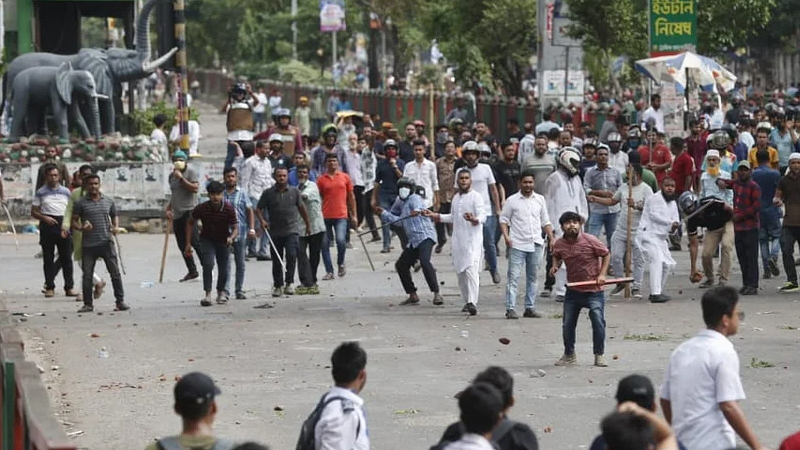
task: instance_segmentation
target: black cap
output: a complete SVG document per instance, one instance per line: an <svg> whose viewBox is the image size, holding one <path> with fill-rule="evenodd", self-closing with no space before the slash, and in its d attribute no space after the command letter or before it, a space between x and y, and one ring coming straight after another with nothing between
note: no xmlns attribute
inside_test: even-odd
<svg viewBox="0 0 800 450"><path fill-rule="evenodd" d="M176 405L193 409L210 404L214 400L215 396L221 394L220 390L208 375L198 372L193 372L183 376L176 384L174 388L174 395Z"/></svg>
<svg viewBox="0 0 800 450"><path fill-rule="evenodd" d="M619 382L616 397L619 404L629 401L633 401L643 408L650 410L654 408L655 394L653 385L649 378L642 375L634 374L624 378Z"/></svg>

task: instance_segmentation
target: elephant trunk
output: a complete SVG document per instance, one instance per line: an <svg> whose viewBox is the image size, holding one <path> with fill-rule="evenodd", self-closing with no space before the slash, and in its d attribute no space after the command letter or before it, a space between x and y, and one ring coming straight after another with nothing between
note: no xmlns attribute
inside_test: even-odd
<svg viewBox="0 0 800 450"><path fill-rule="evenodd" d="M92 117L92 128L91 132L95 138L95 139L99 140L101 133L101 121L99 112L98 101L98 97L94 97L90 99L89 104Z"/></svg>
<svg viewBox="0 0 800 450"><path fill-rule="evenodd" d="M138 18L136 32L136 50L138 54L138 61L144 66L150 61L151 55L151 49L149 33L150 30L149 23L150 14L155 6L159 1L171 1L169 0L149 0L142 8Z"/></svg>

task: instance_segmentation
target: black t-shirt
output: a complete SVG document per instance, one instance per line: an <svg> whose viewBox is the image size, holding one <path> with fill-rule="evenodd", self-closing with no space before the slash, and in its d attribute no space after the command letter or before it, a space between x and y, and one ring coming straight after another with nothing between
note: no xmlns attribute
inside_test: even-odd
<svg viewBox="0 0 800 450"><path fill-rule="evenodd" d="M534 432L528 425L516 421L511 428L496 442L493 442L499 450L538 450L538 441ZM464 428L459 421L450 425L445 431L441 439L439 444L458 441L462 437Z"/></svg>
<svg viewBox="0 0 800 450"><path fill-rule="evenodd" d="M283 153L276 157L271 154L267 156L272 166L273 171L279 167L285 167L287 170L293 167L293 162L291 158Z"/></svg>
<svg viewBox="0 0 800 450"><path fill-rule="evenodd" d="M403 140L398 143L398 158L401 159L407 163L412 161L415 159L413 143L407 140Z"/></svg>
<svg viewBox="0 0 800 450"><path fill-rule="evenodd" d="M499 160L494 164L494 169L497 183L503 186L505 193L505 198L508 198L519 190L520 168L519 163L515 160L508 164L506 161Z"/></svg>
<svg viewBox="0 0 800 450"><path fill-rule="evenodd" d="M687 223L688 233L691 236L697 234L697 228L704 227L711 231L723 228L728 221L732 220L733 215L731 211L725 209L725 204L717 199L708 198L706 199L701 199L699 207L703 206L709 202L715 202L695 216L689 219Z"/></svg>

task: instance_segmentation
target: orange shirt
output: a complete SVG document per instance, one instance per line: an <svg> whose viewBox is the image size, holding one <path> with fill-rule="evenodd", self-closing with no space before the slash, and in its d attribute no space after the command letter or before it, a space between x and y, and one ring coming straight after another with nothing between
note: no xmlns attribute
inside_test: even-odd
<svg viewBox="0 0 800 450"><path fill-rule="evenodd" d="M322 199L322 214L324 219L348 219L347 199L348 194L354 192L354 187L348 174L338 171L332 176L327 173L318 176L316 183Z"/></svg>
<svg viewBox="0 0 800 450"><path fill-rule="evenodd" d="M778 153L776 149L768 145L767 149L769 156L769 164L771 169L779 170L779 157ZM754 170L758 166L757 157L758 147L754 147L749 150L748 155L748 160Z"/></svg>

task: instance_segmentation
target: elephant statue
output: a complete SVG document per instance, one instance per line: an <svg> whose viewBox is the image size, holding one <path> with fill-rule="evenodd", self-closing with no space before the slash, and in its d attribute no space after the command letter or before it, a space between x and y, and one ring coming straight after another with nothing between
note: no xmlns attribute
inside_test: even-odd
<svg viewBox="0 0 800 450"><path fill-rule="evenodd" d="M80 115L79 100L83 99L90 107L92 114L90 121L91 132L98 139L100 134L100 124L98 100L105 97L97 93L93 76L90 72L83 70L74 70L67 62L58 67L33 67L20 72L12 85L10 100L15 112L12 121L11 131L8 137L8 141L16 141L22 136L39 127L49 107L51 110L58 129L57 133L62 142L69 142L68 116Z"/></svg>
<svg viewBox="0 0 800 450"><path fill-rule="evenodd" d="M49 67L58 68L66 62L75 70L89 71L94 78L97 92L103 97L99 104L102 134L112 134L115 130L115 120L114 99L120 92L121 82L137 80L148 76L157 68L169 60L178 48L174 48L157 59L152 61L149 34L149 20L151 12L158 2L171 0L148 0L142 9L138 18L135 37L136 49L132 50L114 48L110 49L86 48L73 55L61 55L39 52L20 55L10 62L3 80L3 99L0 103L0 111L4 109L5 102L10 94L9 89L21 72L34 67ZM81 115L76 120L81 127ZM12 111L12 117L17 115L16 111Z"/></svg>

